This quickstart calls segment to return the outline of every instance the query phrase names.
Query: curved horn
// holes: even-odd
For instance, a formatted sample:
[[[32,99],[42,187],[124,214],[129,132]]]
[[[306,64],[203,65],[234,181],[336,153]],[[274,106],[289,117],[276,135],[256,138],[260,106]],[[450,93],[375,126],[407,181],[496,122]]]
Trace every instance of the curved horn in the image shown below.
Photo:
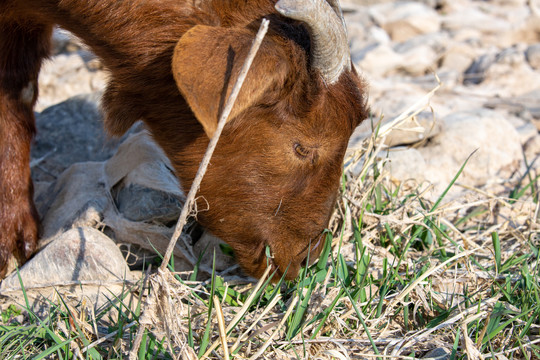
[[[332,84],[336,82],[343,71],[351,69],[350,56],[344,22],[340,6],[338,0],[299,0],[279,0],[274,8],[283,16],[304,22],[309,27],[312,40],[312,48],[311,52],[312,60],[312,66],[317,69],[322,73],[323,78],[327,83]]]
[[[340,20],[342,24],[345,34],[346,36],[347,34],[346,24],[345,22],[342,9],[340,5],[339,0],[327,0],[327,1],[333,9]]]

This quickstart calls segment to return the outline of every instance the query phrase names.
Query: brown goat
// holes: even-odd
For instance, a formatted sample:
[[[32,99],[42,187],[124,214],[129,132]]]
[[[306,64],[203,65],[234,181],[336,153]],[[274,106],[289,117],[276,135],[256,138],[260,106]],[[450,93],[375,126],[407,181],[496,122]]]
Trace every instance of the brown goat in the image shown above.
[[[77,35],[101,58],[112,76],[103,98],[106,127],[112,135],[121,135],[137,120],[142,119],[156,141],[168,156],[184,189],[189,189],[213,131],[225,99],[237,76],[263,17],[270,20],[270,29],[253,64],[200,188],[199,197],[199,222],[232,246],[238,261],[247,273],[260,277],[266,266],[265,246],[269,246],[273,254],[272,266],[291,280],[295,277],[311,249],[310,259],[316,258],[322,248],[323,234],[334,206],[348,140],[354,129],[367,115],[365,84],[350,63],[343,20],[337,0],[282,1],[258,0],[0,0],[0,277],[5,276],[6,261],[13,253],[21,264],[36,250],[38,238],[38,216],[33,203],[29,163],[30,143],[35,132],[33,109],[37,96],[37,81],[41,63],[48,55],[53,25],[58,25]]]

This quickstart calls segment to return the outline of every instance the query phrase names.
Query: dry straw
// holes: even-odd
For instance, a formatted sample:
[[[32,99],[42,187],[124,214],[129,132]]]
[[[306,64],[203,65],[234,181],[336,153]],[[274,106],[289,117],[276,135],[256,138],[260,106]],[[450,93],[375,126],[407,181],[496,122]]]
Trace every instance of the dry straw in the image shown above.
[[[153,314],[155,314],[157,301],[161,300],[166,309],[170,311],[170,303],[166,300],[169,296],[169,292],[167,289],[168,280],[172,278],[171,274],[166,275],[168,265],[178,238],[179,238],[186,223],[188,216],[192,211],[197,193],[221,134],[238,96],[248,72],[268,29],[269,20],[263,19],[259,30],[253,42],[247,57],[230,95],[227,100],[223,111],[220,117],[217,128],[209,144],[186,200],[168,247],[164,256],[162,264],[157,273],[153,275],[150,284],[158,285],[158,289],[154,288],[145,304],[141,320],[141,324],[129,355],[130,360],[136,360],[138,352],[146,326],[152,323]],[[165,321],[168,329],[167,320],[172,318],[166,318]]]

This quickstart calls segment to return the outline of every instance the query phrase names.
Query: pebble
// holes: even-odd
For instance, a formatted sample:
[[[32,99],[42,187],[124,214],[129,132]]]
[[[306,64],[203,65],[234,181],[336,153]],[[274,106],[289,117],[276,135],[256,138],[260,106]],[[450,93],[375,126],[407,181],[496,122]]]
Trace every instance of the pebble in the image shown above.
[[[528,62],[532,68],[536,70],[540,70],[540,43],[529,46],[526,51],[526,57]]]

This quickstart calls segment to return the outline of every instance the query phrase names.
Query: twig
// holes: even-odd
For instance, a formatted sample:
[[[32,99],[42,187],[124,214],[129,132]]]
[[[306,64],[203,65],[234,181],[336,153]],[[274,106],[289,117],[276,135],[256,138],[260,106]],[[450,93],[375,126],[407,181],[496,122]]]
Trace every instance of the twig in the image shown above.
[[[167,271],[167,267],[178,239],[180,236],[193,206],[195,198],[213,153],[217,145],[220,136],[235,103],[238,95],[252,63],[254,58],[257,53],[266,33],[268,29],[269,21],[264,18],[239,75],[235,83],[231,93],[227,100],[223,111],[219,119],[217,128],[209,144],[187,197],[170,242],[164,256],[163,261],[158,271],[157,276],[162,276]],[[156,304],[155,298],[162,289],[154,289],[145,303],[144,310],[138,331],[129,354],[129,360],[137,360],[137,355],[147,323],[143,320],[148,320],[145,313],[152,313],[153,308]]]

